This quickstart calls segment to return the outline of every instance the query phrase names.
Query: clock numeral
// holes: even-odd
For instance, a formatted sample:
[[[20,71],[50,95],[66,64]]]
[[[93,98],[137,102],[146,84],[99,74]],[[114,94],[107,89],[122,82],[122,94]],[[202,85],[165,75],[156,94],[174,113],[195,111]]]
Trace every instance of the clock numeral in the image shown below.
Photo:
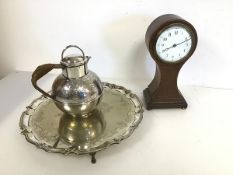
[[[186,52],[186,49],[184,49],[184,52]]]
[[[166,36],[164,39],[163,37],[163,41],[167,41],[167,40]]]
[[[165,44],[161,44],[162,48],[164,45]]]
[[[169,33],[168,36],[171,37],[171,33]]]
[[[178,31],[175,31],[175,35],[179,34],[178,33]]]

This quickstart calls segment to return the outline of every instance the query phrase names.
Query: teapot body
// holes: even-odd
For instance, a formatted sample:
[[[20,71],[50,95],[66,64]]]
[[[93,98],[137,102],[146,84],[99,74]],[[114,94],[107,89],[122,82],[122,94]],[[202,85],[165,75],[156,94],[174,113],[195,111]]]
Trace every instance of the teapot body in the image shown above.
[[[99,78],[94,72],[90,71],[87,71],[89,72],[85,75],[81,77],[77,78],[68,78],[63,75],[65,74],[60,74],[55,80],[53,83],[52,88],[52,95],[54,99],[54,101],[57,107],[64,112],[70,114],[68,115],[76,116],[80,116],[84,117],[86,116],[97,107],[101,100],[102,96],[103,86]]]

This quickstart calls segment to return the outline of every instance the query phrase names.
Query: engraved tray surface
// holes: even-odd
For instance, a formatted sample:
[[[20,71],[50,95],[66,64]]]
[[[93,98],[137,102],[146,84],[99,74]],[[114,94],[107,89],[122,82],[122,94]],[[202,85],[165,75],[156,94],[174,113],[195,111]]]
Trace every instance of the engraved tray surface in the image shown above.
[[[89,117],[85,119],[81,119],[78,117],[74,118],[66,115],[57,108],[51,99],[42,96],[34,100],[26,109],[22,114],[20,120],[20,128],[27,141],[33,144],[38,148],[42,149],[48,152],[61,153],[66,155],[71,154],[91,154],[107,148],[112,145],[120,142],[130,136],[141,121],[143,117],[143,113],[142,104],[137,96],[130,91],[121,86],[108,83],[104,83],[104,91],[102,100],[97,110]]]

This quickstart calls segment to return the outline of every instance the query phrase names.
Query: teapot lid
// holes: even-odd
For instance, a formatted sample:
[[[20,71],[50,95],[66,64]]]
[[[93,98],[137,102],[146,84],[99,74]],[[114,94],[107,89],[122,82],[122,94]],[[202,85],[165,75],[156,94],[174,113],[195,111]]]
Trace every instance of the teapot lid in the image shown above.
[[[85,56],[85,55],[82,49],[79,47],[75,45],[71,45],[67,46],[62,52],[61,57],[61,63],[60,61],[61,65],[62,65],[66,67],[75,67],[83,65],[87,63],[91,57],[89,56]],[[69,49],[70,48],[76,48],[80,50],[82,54],[83,55],[73,55],[65,56],[64,58],[64,54],[67,49]]]

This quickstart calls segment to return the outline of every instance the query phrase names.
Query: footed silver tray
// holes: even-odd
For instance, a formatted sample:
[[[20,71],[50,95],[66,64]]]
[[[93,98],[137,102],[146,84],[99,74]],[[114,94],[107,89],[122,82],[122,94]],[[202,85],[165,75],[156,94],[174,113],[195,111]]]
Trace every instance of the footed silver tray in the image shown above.
[[[141,121],[143,117],[143,113],[142,104],[137,96],[130,91],[121,86],[108,83],[104,83],[103,98],[98,108],[86,118],[72,117],[65,114],[57,108],[51,99],[42,96],[34,100],[26,109],[22,114],[20,120],[20,126],[21,132],[25,137],[27,141],[33,144],[38,148],[42,149],[48,152],[61,153],[66,155],[73,154],[81,155],[82,154],[88,154],[92,156],[92,163],[96,163],[95,153],[107,148],[113,144],[117,144],[130,136]]]

